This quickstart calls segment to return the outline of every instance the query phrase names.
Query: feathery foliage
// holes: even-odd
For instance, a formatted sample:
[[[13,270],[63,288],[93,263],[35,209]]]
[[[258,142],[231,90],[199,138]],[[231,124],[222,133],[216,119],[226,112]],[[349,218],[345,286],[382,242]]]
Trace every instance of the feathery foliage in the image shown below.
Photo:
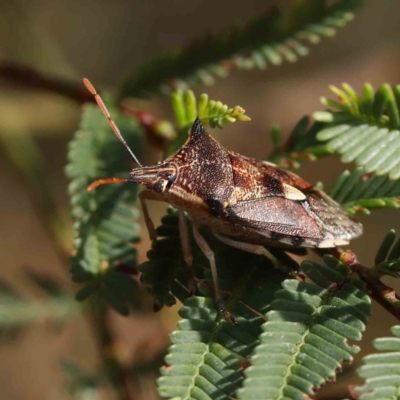
[[[206,258],[195,248],[194,266],[196,267],[196,279],[200,276],[199,268],[203,270],[203,277],[198,287],[207,297],[188,297],[179,312],[181,319],[178,324],[179,329],[171,334],[172,345],[165,360],[168,366],[162,369],[162,377],[158,380],[159,394],[164,397],[219,399],[232,398],[242,384],[243,372],[240,360],[247,360],[258,344],[262,324],[265,320],[262,316],[269,310],[274,292],[278,290],[285,275],[272,269],[270,261],[264,257],[249,255],[238,250],[234,250],[206,236],[216,254],[221,289],[225,295],[225,304],[238,323],[233,324],[225,319],[217,309],[213,296],[212,281]],[[242,268],[246,259],[247,268]]]
[[[154,295],[154,308],[157,312],[165,306],[173,306],[176,302],[175,296],[183,302],[189,296],[189,292],[186,287],[187,279],[185,263],[182,254],[179,236],[178,217],[176,210],[168,207],[168,213],[161,220],[161,224],[156,230],[158,237],[152,244],[151,248],[147,253],[148,260],[138,266],[138,268],[142,273],[141,278],[141,282],[148,286],[150,293]]]
[[[172,93],[171,100],[176,122],[179,128],[179,132],[177,138],[172,142],[167,151],[166,155],[171,155],[184,144],[188,137],[188,132],[196,117],[200,119],[203,125],[209,125],[214,128],[215,127],[223,128],[228,122],[232,123],[238,121],[246,122],[250,120],[242,107],[238,106],[231,108],[219,101],[210,100],[207,94],[200,95],[198,101],[192,91],[188,90],[184,91],[178,90]]]
[[[185,262],[182,255],[179,234],[178,215],[175,209],[169,208],[167,214],[161,220],[162,224],[156,229],[158,237],[153,243],[151,248],[147,253],[148,260],[139,265],[138,269],[142,272],[141,282],[149,287],[149,291],[155,296],[154,308],[158,310],[165,306],[170,306],[176,303],[176,298],[182,302],[186,301],[190,295],[188,287],[188,274]],[[206,232],[202,234],[215,251],[218,267],[221,288],[229,292],[233,290],[235,277],[241,277],[245,272],[242,267],[244,261],[250,266],[260,265],[268,276],[273,276],[272,267],[272,262],[264,257],[255,256],[232,248],[217,240],[212,234]],[[209,262],[199,248],[191,235],[190,237],[194,260],[193,267],[195,277],[201,291],[212,296],[212,292],[208,288],[212,288],[212,280],[210,276]],[[287,262],[287,257],[284,252],[276,251],[275,256]],[[291,266],[294,270],[297,266],[293,260]],[[223,280],[226,274],[226,282]]]
[[[142,66],[136,74],[123,86],[122,96],[141,96],[153,93],[168,93],[171,88],[184,88],[192,84],[213,84],[216,77],[227,77],[230,68],[252,69],[257,68],[264,69],[269,65],[278,65],[285,61],[294,62],[300,57],[308,54],[307,43],[318,43],[321,37],[329,37],[335,34],[336,28],[344,26],[353,18],[353,10],[362,3],[356,0],[339,0],[332,4],[326,0],[315,1],[303,0],[293,2],[286,15],[282,14],[277,8],[273,8],[262,15],[250,21],[244,26],[196,41],[179,50],[167,53]]]
[[[139,228],[135,221],[139,215],[134,205],[137,198],[137,185],[107,185],[88,193],[86,189],[88,185],[97,179],[117,176],[126,177],[129,170],[129,158],[127,152],[113,134],[107,121],[98,107],[91,104],[87,104],[82,115],[81,125],[70,145],[68,157],[69,161],[65,171],[71,180],[69,188],[71,197],[72,215],[74,219],[75,237],[74,242],[75,250],[70,271],[74,282],[86,284],[76,295],[78,300],[83,300],[95,292],[102,292],[101,299],[106,299],[108,303],[124,316],[129,312],[129,305],[134,295],[138,283],[126,273],[136,267],[136,250],[133,245],[139,238]],[[136,152],[140,155],[142,145],[141,132],[137,123],[130,118],[122,116],[113,109],[112,113],[126,140]]]
[[[171,95],[173,109],[175,114],[175,118],[180,129],[190,126],[194,121],[197,116],[200,119],[203,125],[210,125],[212,128],[217,127],[222,128],[229,122],[234,122],[238,120],[243,122],[250,121],[249,117],[245,115],[245,111],[242,107],[238,106],[231,108],[219,101],[211,100],[209,99],[207,94],[200,95],[197,101],[193,91],[189,90],[184,91],[178,90]]]
[[[374,340],[373,344],[375,348],[379,353],[368,355],[363,358],[364,365],[357,370],[360,377],[365,379],[365,385],[354,388],[353,390],[359,400],[394,400],[400,398],[400,325],[391,327],[391,331],[394,337],[385,337]]]
[[[289,135],[289,140],[283,145],[283,136],[279,126],[275,125],[271,126],[271,135],[274,146],[272,153],[266,158],[271,162],[275,163],[284,168],[298,168],[301,161],[315,161],[317,157],[333,154],[328,150],[325,144],[322,145],[316,138],[318,133],[326,124],[322,122],[315,122],[310,125],[310,118],[307,116],[303,116],[297,123]]]
[[[380,273],[392,276],[396,278],[400,278],[400,239],[394,244],[396,236],[396,232],[394,230],[390,230],[385,237],[380,246],[376,255],[374,264],[377,269]]]
[[[43,298],[39,300],[28,299],[19,294],[17,290],[3,280],[0,280],[0,340],[15,339],[30,326],[44,321],[51,322],[53,327],[58,328],[60,324],[73,315],[80,313],[80,308],[73,297],[67,293],[64,289],[51,278],[41,276],[29,269],[25,269],[26,275],[30,282],[42,292]]]
[[[276,292],[274,301],[270,304],[272,309],[266,315],[268,321],[263,326],[263,332],[260,337],[261,345],[256,348],[255,353],[250,360],[251,365],[245,372],[244,388],[239,391],[239,399],[297,399],[315,395],[316,390],[327,380],[333,380],[343,362],[351,362],[354,354],[360,350],[357,346],[347,344],[347,340],[358,341],[371,313],[370,300],[361,281],[351,276],[351,270],[331,256],[324,256],[325,265],[308,261],[302,262],[301,269],[312,283],[295,280],[285,280],[282,285],[283,289]]]
[[[363,167],[360,167],[351,173],[347,170],[337,179],[328,194],[338,202],[352,215],[359,210],[369,215],[370,209],[377,208],[400,208],[400,180],[390,180],[388,176],[379,176],[372,174],[366,174]]]
[[[182,319],[178,324],[179,330],[171,334],[172,345],[166,358],[167,367],[162,370],[162,377],[158,382],[160,396],[171,398],[175,396],[183,399],[198,398],[223,399],[233,395],[241,385],[243,373],[239,359],[244,359],[249,357],[257,344],[265,314],[269,309],[275,291],[279,289],[285,275],[273,269],[272,261],[265,257],[249,254],[225,245],[207,232],[202,233],[215,252],[219,276],[219,281],[228,311],[233,314],[237,321],[235,325],[225,319],[218,311],[213,299],[212,280],[209,268],[209,263],[191,236],[194,274],[198,285],[198,289],[205,297],[189,297],[187,269],[180,248],[178,218],[175,210],[169,209],[168,214],[162,218],[162,225],[157,228],[157,234],[162,237],[156,240],[148,254],[149,261],[143,263],[138,267],[142,272],[142,281],[155,296],[155,309],[175,304],[175,297],[184,303],[184,307],[178,312]],[[277,251],[273,254],[281,261],[289,265],[288,256],[282,251]],[[292,259],[292,268],[299,267]]]
[[[384,84],[374,93],[373,87],[368,83],[364,85],[362,96],[357,94],[348,84],[343,84],[343,89],[331,86],[331,90],[339,97],[340,103],[322,97],[322,103],[335,111],[320,111],[314,114],[315,119],[322,122],[328,122],[328,126],[317,134],[317,139],[327,142],[327,147],[330,151],[342,154],[342,162],[346,163],[354,161],[356,165],[365,167],[366,173],[374,172],[378,175],[388,174],[390,179],[400,179],[400,159],[398,155],[400,148],[400,116],[399,112],[400,98],[400,84],[392,89],[388,84]]]

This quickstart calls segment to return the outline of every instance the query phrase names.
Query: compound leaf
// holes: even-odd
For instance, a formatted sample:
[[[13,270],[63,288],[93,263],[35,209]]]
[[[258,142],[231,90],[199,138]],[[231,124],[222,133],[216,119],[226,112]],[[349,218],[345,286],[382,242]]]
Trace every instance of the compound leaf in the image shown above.
[[[363,364],[358,370],[358,375],[365,380],[365,384],[354,388],[353,390],[359,400],[375,400],[373,399],[387,400],[398,399],[400,395],[400,325],[391,327],[391,331],[394,337],[385,337],[374,340],[373,345],[379,353],[367,355],[363,359]]]
[[[328,380],[333,380],[344,362],[352,362],[353,356],[360,350],[357,346],[348,344],[348,340],[359,341],[371,313],[370,299],[359,279],[351,277],[351,270],[332,256],[324,256],[325,264],[308,261],[304,261],[301,266],[302,272],[312,281],[284,280],[281,290],[275,292],[275,298],[271,305],[272,310],[266,314],[268,321],[262,326],[263,332],[260,337],[261,344],[255,349],[255,353],[250,360],[251,366],[245,370],[245,379],[243,388],[239,390],[239,399],[298,399],[313,396],[318,388]]]
[[[77,294],[77,300],[83,300],[96,292],[119,312],[124,315],[129,312],[129,303],[137,286],[136,281],[124,272],[128,269],[136,267],[136,250],[133,244],[139,239],[139,228],[136,222],[138,212],[134,205],[136,201],[138,189],[136,185],[109,185],[100,187],[89,193],[85,190],[88,185],[98,179],[108,177],[127,177],[130,167],[128,154],[113,134],[106,119],[99,108],[91,104],[85,104],[80,127],[70,144],[66,172],[71,181],[69,187],[71,197],[72,215],[74,219],[75,237],[74,241],[75,253],[72,259],[71,273],[73,281],[85,285]],[[140,156],[142,145],[141,131],[137,123],[132,119],[124,116],[112,109],[111,112],[124,137],[132,149]]]
[[[263,69],[270,65],[280,65],[283,61],[294,62],[300,57],[307,55],[309,51],[307,45],[318,43],[322,37],[330,37],[334,35],[337,28],[345,26],[354,16],[353,12],[362,2],[355,0],[340,0],[333,3],[323,0],[315,1],[293,1],[289,11],[284,15],[276,8],[272,8],[259,17],[249,21],[246,25],[193,42],[179,50],[166,53],[144,65],[138,71],[125,85],[122,92],[122,96],[141,96],[153,93],[167,93],[173,88],[185,88],[189,85],[196,84],[213,84],[216,77],[227,77],[231,68],[250,69],[258,68]]]
[[[342,205],[351,215],[360,210],[369,215],[370,209],[379,208],[400,208],[400,180],[391,180],[388,175],[378,176],[375,174],[367,174],[364,168],[361,167],[352,172],[346,171],[336,180],[328,194]]]
[[[365,83],[362,95],[358,95],[348,84],[343,84],[343,89],[331,86],[331,90],[339,97],[340,103],[324,98],[322,100],[323,104],[334,110],[315,113],[314,118],[319,121],[330,122],[327,126],[318,133],[317,138],[325,142],[328,150],[342,154],[342,162],[346,163],[355,161],[356,165],[365,167],[366,173],[374,172],[378,175],[388,174],[389,178],[393,180],[400,178],[400,159],[398,155],[400,147],[400,120],[399,115],[400,93],[400,85],[393,88],[386,84],[381,85],[375,94],[371,84]]]

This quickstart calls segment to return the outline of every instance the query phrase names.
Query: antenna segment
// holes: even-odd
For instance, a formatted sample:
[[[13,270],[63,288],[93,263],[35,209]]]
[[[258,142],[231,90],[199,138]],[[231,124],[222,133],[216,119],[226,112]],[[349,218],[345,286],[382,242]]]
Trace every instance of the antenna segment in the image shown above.
[[[138,166],[142,166],[131,149],[130,149],[128,145],[122,136],[120,131],[110,114],[101,97],[96,90],[90,81],[86,78],[84,78],[83,81],[86,87],[89,91],[94,97],[99,107],[109,122],[110,126],[117,137],[130,154],[133,159]]]

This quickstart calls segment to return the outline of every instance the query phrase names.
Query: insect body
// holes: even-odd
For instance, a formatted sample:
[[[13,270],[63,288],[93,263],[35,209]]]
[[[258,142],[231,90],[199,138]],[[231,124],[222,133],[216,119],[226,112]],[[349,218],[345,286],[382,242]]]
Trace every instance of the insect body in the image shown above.
[[[105,183],[118,182],[137,182],[147,189],[141,192],[140,197],[145,219],[151,238],[156,239],[155,231],[148,212],[145,201],[149,199],[164,201],[179,210],[179,222],[181,243],[184,257],[190,270],[192,259],[186,215],[193,221],[194,238],[210,262],[215,285],[216,301],[220,302],[217,273],[213,252],[197,229],[204,224],[209,227],[217,238],[229,245],[252,253],[270,255],[264,246],[287,246],[325,248],[343,245],[362,234],[362,226],[347,215],[336,202],[327,195],[293,173],[280,169],[276,165],[237,154],[224,148],[206,132],[199,119],[195,120],[185,144],[172,156],[154,166],[144,167],[134,158],[138,166],[131,171],[128,179],[110,178],[94,182],[89,189]],[[85,84],[95,97],[116,134],[132,155],[132,153],[124,141],[99,96],[89,81],[85,80]]]

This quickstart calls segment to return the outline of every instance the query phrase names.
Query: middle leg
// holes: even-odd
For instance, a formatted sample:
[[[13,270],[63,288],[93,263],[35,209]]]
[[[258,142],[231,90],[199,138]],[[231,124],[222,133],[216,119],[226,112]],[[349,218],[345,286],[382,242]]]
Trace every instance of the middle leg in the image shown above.
[[[260,245],[249,243],[242,242],[232,239],[223,236],[213,231],[214,236],[218,238],[222,242],[234,248],[247,252],[259,255],[267,256],[265,257],[276,259],[267,249]],[[296,272],[289,268],[283,265],[278,261],[278,264],[274,267],[289,275],[295,276]]]
[[[219,286],[218,276],[214,253],[204,238],[200,233],[195,225],[193,225],[193,231],[195,240],[198,245],[208,260],[209,260],[212,274],[215,296],[215,300],[219,310],[224,316],[232,322],[235,323],[237,322],[234,316],[228,311],[221,298],[221,294]]]

